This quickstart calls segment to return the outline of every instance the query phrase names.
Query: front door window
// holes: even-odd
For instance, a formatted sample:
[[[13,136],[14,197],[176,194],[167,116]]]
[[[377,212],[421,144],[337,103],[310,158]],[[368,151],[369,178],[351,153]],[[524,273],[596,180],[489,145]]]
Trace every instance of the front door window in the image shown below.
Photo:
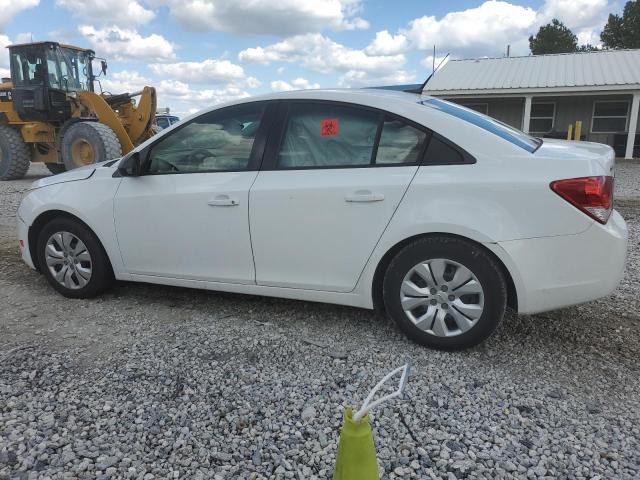
[[[151,149],[148,164],[148,174],[194,173],[247,170],[255,137],[260,125],[263,112],[263,104],[247,104],[205,114],[160,139]]]

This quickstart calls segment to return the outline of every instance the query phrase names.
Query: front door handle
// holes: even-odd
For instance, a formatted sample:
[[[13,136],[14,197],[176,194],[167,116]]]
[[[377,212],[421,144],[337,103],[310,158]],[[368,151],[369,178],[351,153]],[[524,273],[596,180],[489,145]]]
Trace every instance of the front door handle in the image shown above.
[[[383,201],[385,197],[384,198],[384,194],[374,193],[368,190],[360,190],[346,196],[345,199],[348,202],[376,202]]]
[[[208,205],[213,206],[235,206],[239,205],[239,201],[236,199],[227,195],[219,195],[212,199],[213,200],[208,201]]]

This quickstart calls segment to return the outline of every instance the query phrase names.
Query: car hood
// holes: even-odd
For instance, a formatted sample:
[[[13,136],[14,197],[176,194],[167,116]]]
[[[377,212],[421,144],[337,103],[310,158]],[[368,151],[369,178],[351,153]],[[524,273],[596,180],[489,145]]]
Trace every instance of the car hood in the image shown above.
[[[83,180],[87,179],[92,176],[96,169],[111,161],[97,163],[74,169],[60,174],[54,175],[37,180],[31,184],[30,189],[35,189],[57,184],[68,182]]]

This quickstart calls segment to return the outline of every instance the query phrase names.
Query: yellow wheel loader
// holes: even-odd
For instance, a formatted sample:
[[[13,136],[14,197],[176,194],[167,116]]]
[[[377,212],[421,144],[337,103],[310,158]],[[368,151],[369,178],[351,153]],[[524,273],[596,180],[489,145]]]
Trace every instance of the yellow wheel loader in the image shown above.
[[[95,77],[91,68],[96,54],[90,50],[49,41],[9,46],[11,78],[3,78],[0,84],[0,180],[21,179],[27,172],[30,162],[44,162],[50,171],[55,174],[81,166],[117,158],[128,152],[155,133],[156,92],[153,87],[145,87],[140,92],[116,94],[94,92]],[[101,65],[102,73],[106,74],[107,64],[103,59]]]

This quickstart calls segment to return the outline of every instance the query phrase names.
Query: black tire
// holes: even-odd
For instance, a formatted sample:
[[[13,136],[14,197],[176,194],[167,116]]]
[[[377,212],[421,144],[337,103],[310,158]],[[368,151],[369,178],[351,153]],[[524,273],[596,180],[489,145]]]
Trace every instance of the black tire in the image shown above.
[[[71,298],[91,298],[107,290],[114,283],[114,277],[110,262],[101,244],[93,232],[81,223],[69,218],[60,218],[52,220],[43,227],[38,236],[37,243],[37,257],[41,272],[44,274],[51,286],[64,296]],[[91,275],[88,282],[84,287],[76,289],[68,288],[57,281],[47,265],[45,251],[49,238],[57,232],[68,232],[74,235],[83,242],[91,258]]]
[[[106,125],[97,122],[87,121],[83,121],[72,124],[64,133],[61,145],[61,151],[64,164],[67,170],[71,170],[82,166],[114,159],[118,158],[122,156],[122,150],[121,145],[116,135],[112,129]],[[90,146],[91,154],[84,157],[78,155],[78,149],[77,145],[86,145]]]
[[[421,345],[442,350],[460,350],[474,346],[482,342],[492,334],[503,319],[507,303],[507,287],[501,268],[493,258],[481,247],[471,242],[454,237],[436,236],[420,239],[403,248],[392,260],[386,272],[383,284],[383,297],[387,313],[410,339]],[[401,302],[401,289],[404,278],[414,266],[432,259],[446,259],[465,267],[476,277],[482,288],[484,304],[481,315],[470,329],[454,336],[438,336],[421,329],[406,315]],[[451,322],[452,316],[445,321]]]
[[[29,148],[23,140],[19,132],[10,126],[0,125],[0,180],[15,180],[23,178],[28,171],[31,159],[31,152]]]
[[[47,168],[53,175],[57,175],[58,174],[63,173],[66,171],[66,167],[64,164],[58,163],[45,163],[45,164]]]

